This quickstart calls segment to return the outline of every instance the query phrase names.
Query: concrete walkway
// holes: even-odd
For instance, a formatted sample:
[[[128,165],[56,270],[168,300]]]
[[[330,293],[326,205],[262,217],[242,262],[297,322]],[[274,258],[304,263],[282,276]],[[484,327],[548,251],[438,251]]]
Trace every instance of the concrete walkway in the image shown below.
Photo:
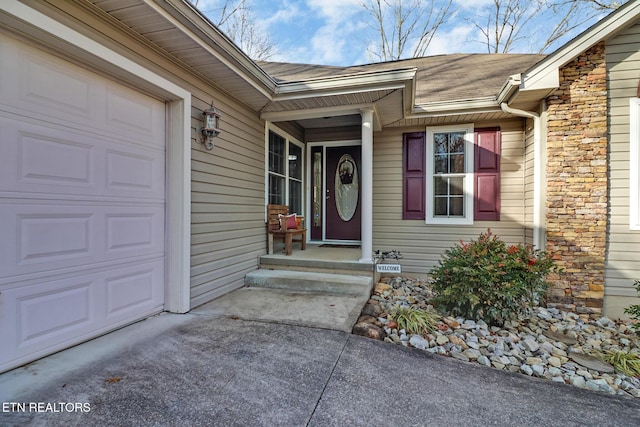
[[[228,318],[212,310],[197,310],[197,314],[178,315],[162,314],[0,376],[0,425],[73,425],[114,426],[137,425],[276,426],[640,426],[640,401],[597,393],[560,384],[496,370],[331,330]],[[88,404],[90,412],[66,412],[64,403]],[[40,404],[43,411],[48,403],[54,412],[29,412],[28,403]],[[8,412],[11,402],[27,403],[26,412]]]

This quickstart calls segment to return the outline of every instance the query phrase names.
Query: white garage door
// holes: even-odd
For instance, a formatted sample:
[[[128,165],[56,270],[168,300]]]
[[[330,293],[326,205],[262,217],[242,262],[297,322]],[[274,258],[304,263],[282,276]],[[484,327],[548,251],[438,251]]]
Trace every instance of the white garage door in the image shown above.
[[[162,102],[5,36],[0,37],[0,371],[9,369],[162,310],[164,299],[165,107]]]

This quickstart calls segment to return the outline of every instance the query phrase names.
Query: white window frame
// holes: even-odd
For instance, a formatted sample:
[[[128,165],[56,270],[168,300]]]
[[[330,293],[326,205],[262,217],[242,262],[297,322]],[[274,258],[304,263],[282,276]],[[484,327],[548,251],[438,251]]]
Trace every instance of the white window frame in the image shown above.
[[[289,205],[289,183],[291,179],[297,180],[301,182],[301,193],[300,198],[302,206],[301,207],[302,212],[294,212],[297,214],[304,216],[305,206],[305,148],[303,143],[271,123],[266,123],[265,130],[265,207],[269,202],[269,176],[271,172],[269,170],[269,133],[272,132],[285,139],[285,175],[276,174],[285,178],[285,204]],[[300,147],[302,159],[300,159],[301,175],[301,179],[294,178],[290,177],[289,164],[288,158],[290,143]],[[265,221],[266,219],[266,209],[265,211]]]
[[[630,145],[630,157],[629,172],[630,170],[629,198],[630,230],[640,230],[640,151],[640,98],[636,97],[630,99],[630,137],[629,141]]]
[[[442,225],[473,225],[474,215],[474,124],[471,123],[457,125],[430,127],[426,128],[426,197],[426,205],[425,220],[427,224]],[[443,217],[434,215],[434,173],[435,169],[434,154],[434,134],[445,132],[465,132],[465,159],[464,186],[464,195],[463,199],[464,207],[464,217]]]

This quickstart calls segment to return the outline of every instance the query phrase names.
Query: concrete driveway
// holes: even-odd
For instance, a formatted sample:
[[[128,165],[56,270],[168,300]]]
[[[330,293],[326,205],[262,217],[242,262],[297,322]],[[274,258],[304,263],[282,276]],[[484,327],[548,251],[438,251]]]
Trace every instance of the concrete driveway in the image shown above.
[[[461,426],[480,425],[519,426],[640,426],[640,401],[597,393],[560,384],[496,370],[331,330],[253,321],[235,320],[202,311],[198,314],[162,314],[0,376],[1,425],[89,425],[94,426],[163,425],[250,426]],[[79,404],[80,411],[67,412]]]

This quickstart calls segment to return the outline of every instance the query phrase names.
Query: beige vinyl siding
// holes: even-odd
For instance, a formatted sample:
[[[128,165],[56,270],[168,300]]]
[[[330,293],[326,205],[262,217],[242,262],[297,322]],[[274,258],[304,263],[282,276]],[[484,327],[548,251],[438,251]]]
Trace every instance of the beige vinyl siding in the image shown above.
[[[265,170],[264,123],[258,119],[256,114],[223,95],[205,92],[192,100],[194,107],[192,117],[192,175],[191,296],[192,306],[197,306],[244,284],[244,278],[247,273],[256,269],[258,256],[266,252],[264,217],[265,201],[264,178]],[[209,97],[215,98],[215,104],[222,114],[221,123],[222,133],[214,139],[215,148],[207,152],[199,142],[199,129],[202,125],[201,112],[210,102]]]
[[[604,310],[605,314],[615,317],[623,315],[623,308],[640,303],[633,285],[633,281],[640,278],[640,231],[629,229],[629,99],[636,96],[640,71],[640,22],[636,24],[606,43],[606,56],[608,80],[608,110],[610,126],[609,136],[610,184],[610,207],[608,241],[605,272],[605,297]]]
[[[402,262],[403,272],[421,274],[427,273],[438,261],[445,250],[462,240],[467,241],[474,239],[489,228],[508,243],[516,243],[523,242],[525,238],[524,191],[524,147],[523,120],[516,119],[507,121],[474,123],[475,128],[500,126],[502,138],[501,173],[501,221],[475,221],[472,226],[463,226],[427,225],[424,220],[402,220],[402,134],[408,132],[420,132],[426,129],[422,127],[393,129],[375,133],[374,138],[373,226],[373,250],[399,250],[404,256]]]
[[[107,24],[103,19],[110,19],[91,12],[83,6],[72,2],[58,2],[55,6],[42,2],[35,2],[34,6],[60,19],[78,31],[98,38],[111,49],[150,69],[192,93],[191,129],[192,135],[190,143],[192,155],[191,168],[192,227],[191,236],[191,308],[199,305],[242,285],[246,274],[256,269],[258,256],[266,252],[266,243],[264,219],[265,202],[264,189],[264,122],[259,119],[258,113],[238,102],[229,94],[182,63],[125,28],[118,30],[118,23]],[[221,111],[221,134],[214,139],[215,149],[208,151],[198,142],[202,125],[202,111],[212,103]]]
[[[533,245],[533,219],[534,197],[534,126],[533,119],[526,119],[525,124],[525,146],[524,169],[524,231],[525,235],[524,239],[526,244]]]

